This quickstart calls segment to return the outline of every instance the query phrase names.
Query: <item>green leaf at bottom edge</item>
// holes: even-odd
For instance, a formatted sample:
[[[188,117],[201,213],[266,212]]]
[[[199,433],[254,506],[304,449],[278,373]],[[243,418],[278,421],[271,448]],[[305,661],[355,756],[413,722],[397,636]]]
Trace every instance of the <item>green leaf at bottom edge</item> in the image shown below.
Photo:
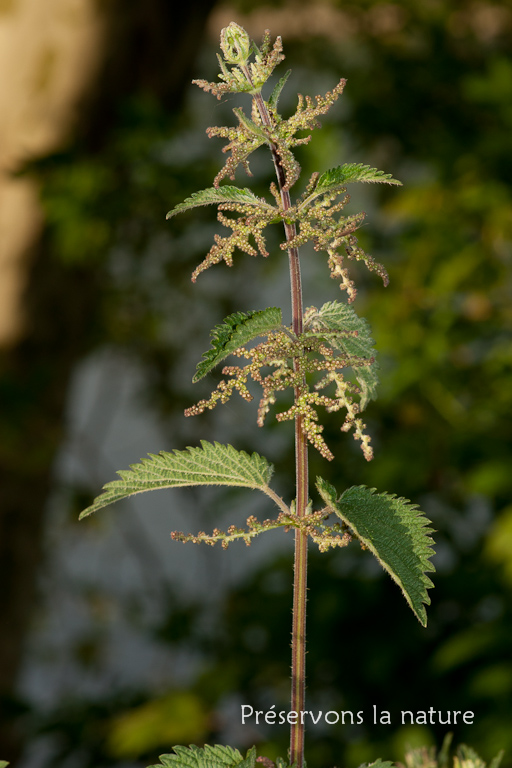
[[[394,768],[395,764],[390,761],[384,761],[379,758],[371,763],[365,763],[360,766],[360,768]]]
[[[346,490],[339,499],[334,488],[321,478],[317,478],[317,488],[324,502],[346,523],[363,545],[369,549],[401,589],[407,602],[422,625],[426,627],[427,619],[425,606],[431,603],[426,589],[434,586],[426,573],[436,570],[428,560],[433,554],[430,522],[416,506],[409,501],[391,494],[379,493],[365,486],[355,486]]]
[[[245,758],[238,750],[227,746],[217,745],[213,746],[207,745],[201,748],[194,745],[188,747],[180,746],[173,746],[174,754],[160,755],[160,764],[148,767],[152,768],[186,768],[254,768],[256,760],[256,747],[249,749]]]

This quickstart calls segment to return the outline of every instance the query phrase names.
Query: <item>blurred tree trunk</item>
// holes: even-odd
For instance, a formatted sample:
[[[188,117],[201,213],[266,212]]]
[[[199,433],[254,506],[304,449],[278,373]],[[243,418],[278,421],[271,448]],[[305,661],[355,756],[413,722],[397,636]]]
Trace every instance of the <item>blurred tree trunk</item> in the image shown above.
[[[28,176],[14,176],[28,161],[43,157],[77,138],[92,151],[101,148],[114,124],[116,104],[124,97],[141,89],[157,96],[171,110],[177,110],[204,32],[205,23],[215,0],[179,4],[173,0],[48,0],[3,0],[0,4],[0,117],[0,396],[3,408],[0,423],[0,590],[0,758],[15,761],[22,747],[14,727],[14,693],[23,655],[24,641],[34,609],[37,575],[41,558],[45,505],[51,485],[53,461],[63,435],[66,394],[73,367],[95,341],[95,312],[100,288],[94,267],[63,267],[50,255],[35,182]]]

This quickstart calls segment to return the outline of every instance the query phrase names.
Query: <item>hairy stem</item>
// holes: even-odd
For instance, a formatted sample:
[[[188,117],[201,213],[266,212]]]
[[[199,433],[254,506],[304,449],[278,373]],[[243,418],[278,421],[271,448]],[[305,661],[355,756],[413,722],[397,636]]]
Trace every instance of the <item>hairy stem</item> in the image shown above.
[[[295,535],[293,614],[292,637],[292,663],[291,710],[300,713],[296,723],[291,725],[290,744],[290,764],[296,763],[298,768],[303,768],[304,760],[304,725],[300,714],[305,708],[306,610],[307,588],[307,533],[296,528]],[[295,419],[296,510],[297,517],[302,517],[306,515],[309,496],[308,485],[308,464],[307,441],[303,431],[302,417],[299,413]],[[299,252],[296,247],[288,247],[291,292],[292,324],[293,331],[297,336],[303,332],[303,313],[302,290]],[[278,150],[273,144],[270,145],[284,212],[291,207],[290,195],[285,183],[285,176]],[[259,93],[254,96],[263,124],[271,128],[271,119],[263,97]],[[291,241],[296,235],[295,225],[284,222],[284,227],[287,241]],[[295,402],[305,388],[304,380],[295,389]],[[296,370],[299,364],[295,360],[294,365]]]

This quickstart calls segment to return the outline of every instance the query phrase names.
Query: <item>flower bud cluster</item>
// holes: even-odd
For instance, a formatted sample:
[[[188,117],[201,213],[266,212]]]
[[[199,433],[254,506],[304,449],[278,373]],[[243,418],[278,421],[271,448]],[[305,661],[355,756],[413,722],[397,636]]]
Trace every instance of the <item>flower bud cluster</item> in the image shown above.
[[[211,92],[219,99],[225,94],[231,92],[239,93],[246,92],[254,94],[260,92],[262,87],[272,74],[275,68],[284,58],[281,38],[277,37],[272,46],[270,32],[266,29],[260,49],[251,42],[245,30],[233,21],[226,28],[222,29],[220,43],[223,56],[217,55],[220,68],[219,78],[221,82],[209,82],[205,80],[192,81],[207,92]],[[254,53],[254,61],[250,61],[251,53]]]

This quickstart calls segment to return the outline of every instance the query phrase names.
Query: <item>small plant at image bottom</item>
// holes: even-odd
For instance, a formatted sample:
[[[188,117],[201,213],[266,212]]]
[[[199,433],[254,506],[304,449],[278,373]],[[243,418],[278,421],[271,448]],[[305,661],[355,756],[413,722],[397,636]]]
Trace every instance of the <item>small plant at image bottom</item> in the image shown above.
[[[450,750],[453,734],[449,732],[445,738],[442,746],[437,755],[434,747],[424,747],[410,750],[406,753],[404,764],[398,764],[400,768],[451,768],[450,763]],[[487,765],[473,749],[464,744],[460,744],[453,755],[453,768],[487,768]],[[499,768],[503,755],[503,751],[500,751],[491,761],[488,768]]]
[[[232,23],[221,32],[220,72],[218,82],[194,81],[219,99],[228,94],[244,94],[251,109],[234,108],[235,125],[208,128],[208,136],[225,138],[227,160],[209,188],[196,192],[169,212],[168,218],[200,206],[217,205],[219,221],[230,233],[217,236],[208,254],[191,276],[194,283],[203,271],[223,262],[232,267],[236,251],[268,259],[265,229],[276,224],[284,230],[284,240],[271,258],[288,260],[291,292],[291,322],[286,321],[288,310],[274,306],[230,315],[211,332],[211,346],[198,364],[193,381],[199,381],[222,363],[222,378],[210,396],[187,409],[186,416],[195,416],[226,402],[236,392],[247,401],[252,399],[249,382],[262,387],[256,423],[261,426],[273,410],[277,420],[294,422],[295,456],[295,499],[285,500],[271,486],[273,467],[265,457],[240,451],[233,446],[203,441],[200,446],[150,455],[105,486],[102,494],[81,514],[82,518],[112,503],[141,492],[163,488],[210,485],[235,486],[258,490],[268,497],[276,513],[261,521],[250,515],[245,527],[214,528],[210,533],[172,533],[174,540],[223,546],[240,539],[247,544],[262,533],[279,528],[293,533],[295,545],[290,714],[290,745],[288,758],[276,761],[276,768],[304,767],[306,621],[307,559],[310,539],[322,552],[348,546],[353,539],[370,551],[397,584],[416,618],[425,627],[433,549],[429,520],[409,500],[362,485],[339,490],[317,476],[315,499],[310,496],[312,484],[308,469],[308,450],[317,450],[327,462],[335,458],[323,435],[322,412],[333,414],[342,432],[351,433],[368,462],[374,453],[361,413],[376,395],[377,377],[376,353],[369,326],[355,311],[356,285],[349,269],[350,261],[362,262],[387,285],[387,271],[359,246],[355,233],[364,220],[364,213],[344,215],[348,185],[358,182],[400,185],[391,175],[362,164],[349,163],[317,172],[304,181],[293,149],[308,142],[320,119],[343,93],[344,79],[322,97],[299,96],[295,114],[285,119],[279,114],[279,99],[290,72],[277,81],[266,99],[261,92],[284,57],[280,36],[273,43],[267,31],[259,48],[239,25]],[[257,757],[254,747],[245,756],[229,746],[176,747],[173,755],[162,755],[162,764],[176,768],[254,768],[256,761],[274,767],[269,758]],[[308,242],[326,257],[327,274],[338,282],[345,301],[329,301],[320,306],[304,306],[299,249]],[[249,158],[261,146],[268,147],[276,175],[266,198],[232,184],[239,165],[250,175]],[[288,390],[288,407],[278,411],[278,396]],[[303,191],[295,197],[291,195],[300,178]],[[388,768],[391,764],[378,761],[373,765]],[[456,767],[466,765],[465,752]],[[417,756],[407,766],[419,765]]]

